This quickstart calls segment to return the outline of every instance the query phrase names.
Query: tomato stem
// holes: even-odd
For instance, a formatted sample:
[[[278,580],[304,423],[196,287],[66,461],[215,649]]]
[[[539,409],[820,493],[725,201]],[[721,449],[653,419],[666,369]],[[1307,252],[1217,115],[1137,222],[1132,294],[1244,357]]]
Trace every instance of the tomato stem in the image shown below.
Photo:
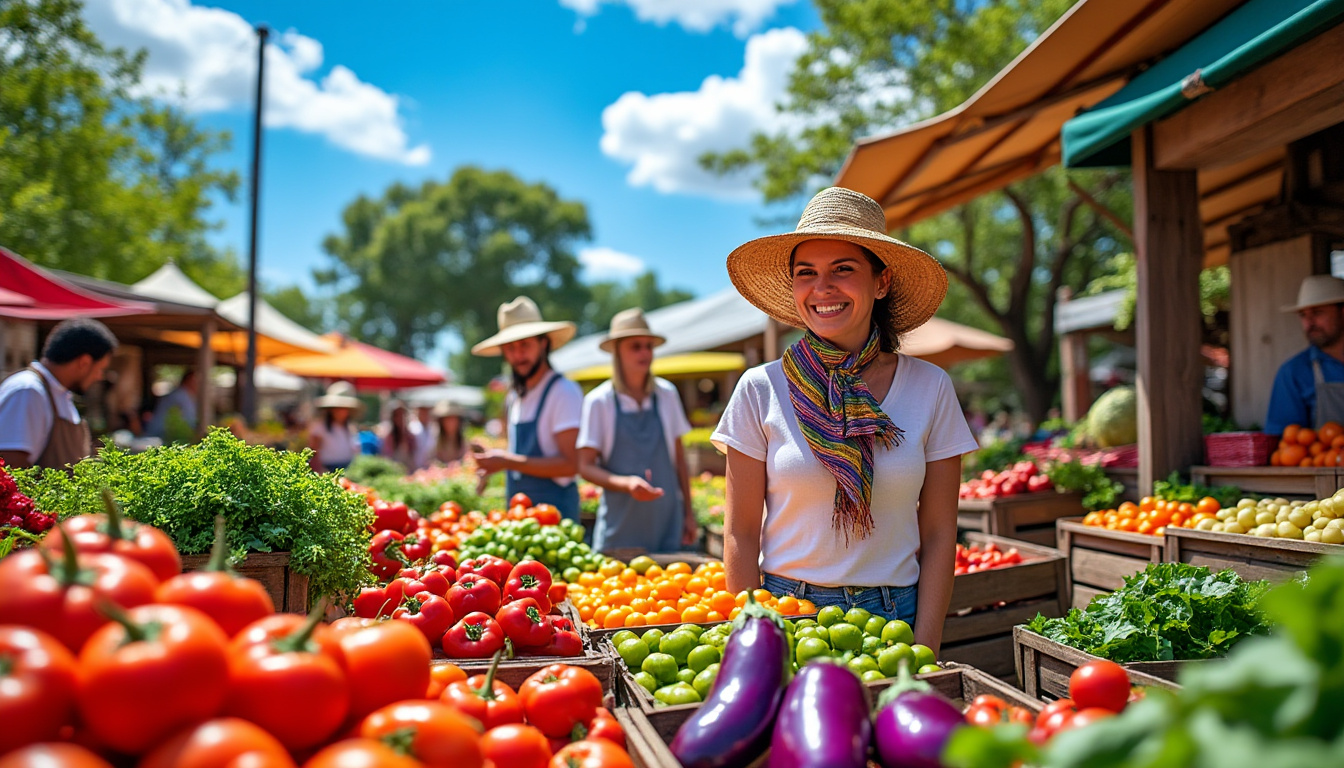
[[[103,486],[101,493],[107,520],[107,536],[113,541],[124,540],[128,538],[122,527],[124,518],[120,507],[117,503],[111,490]]]
[[[111,620],[121,625],[126,633],[126,644],[137,642],[148,642],[158,638],[161,628],[156,622],[150,622],[143,624],[136,623],[125,610],[111,600],[103,599],[96,606],[96,610]]]
[[[272,647],[277,653],[296,652],[317,652],[318,648],[311,643],[312,636],[326,612],[327,599],[324,597],[319,599],[302,626],[287,636],[279,638],[272,643]]]
[[[503,654],[503,649],[496,651],[481,688],[475,690],[476,695],[487,701],[492,701],[497,698],[493,690],[493,684],[499,664]]]
[[[209,560],[204,570],[208,572],[230,572],[228,561],[229,552],[227,542],[225,519],[222,515],[216,515],[214,526],[214,539],[211,550]]]
[[[49,571],[57,580],[64,589],[81,583],[81,576],[77,554],[73,542],[60,523],[56,523],[56,528],[60,531],[63,550],[62,562],[56,563],[49,561]]]

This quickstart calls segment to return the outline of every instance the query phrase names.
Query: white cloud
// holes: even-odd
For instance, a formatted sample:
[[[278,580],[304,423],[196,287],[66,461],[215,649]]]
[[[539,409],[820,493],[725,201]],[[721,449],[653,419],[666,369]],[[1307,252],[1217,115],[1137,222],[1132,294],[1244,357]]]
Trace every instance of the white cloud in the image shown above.
[[[589,279],[623,279],[636,276],[645,270],[645,262],[638,257],[605,247],[589,247],[581,249],[578,257]]]
[[[604,132],[600,145],[605,155],[632,165],[626,180],[633,186],[650,186],[663,193],[691,193],[731,199],[752,199],[756,194],[751,185],[752,174],[744,172],[721,176],[702,169],[697,160],[703,153],[746,147],[753,133],[778,131],[794,125],[798,119],[780,113],[775,106],[785,98],[788,78],[796,60],[808,46],[803,32],[784,27],[753,36],[747,41],[744,66],[736,78],[707,77],[696,91],[650,95],[629,91],[602,112]]]
[[[743,38],[773,15],[778,7],[796,2],[796,0],[560,0],[561,5],[572,9],[584,17],[597,14],[602,4],[624,3],[630,7],[639,20],[664,25],[673,21],[689,31],[705,32],[719,25],[731,22],[734,33]]]
[[[185,107],[200,112],[251,109],[255,85],[256,37],[251,24],[237,14],[222,9],[191,5],[190,0],[98,0],[85,6],[86,21],[107,45],[149,50],[143,85],[152,95],[185,93]],[[311,77],[322,66],[324,54],[321,42],[292,30],[273,34],[267,48],[265,124],[269,127],[293,129],[322,136],[337,146],[367,157],[419,166],[429,162],[432,153],[427,145],[411,146],[399,112],[400,98],[362,80],[348,68],[337,64],[321,79]]]

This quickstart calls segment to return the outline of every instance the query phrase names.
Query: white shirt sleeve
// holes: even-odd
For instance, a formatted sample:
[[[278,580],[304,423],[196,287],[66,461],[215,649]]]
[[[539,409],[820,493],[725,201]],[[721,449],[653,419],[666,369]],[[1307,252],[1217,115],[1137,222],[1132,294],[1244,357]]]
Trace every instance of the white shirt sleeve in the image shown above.
[[[770,383],[763,366],[747,371],[739,381],[711,438],[711,442],[722,452],[727,453],[727,448],[732,448],[756,460],[765,461],[768,455],[768,444],[765,429],[765,408],[768,403]]]
[[[973,435],[957,400],[950,378],[944,373],[940,378],[934,409],[934,415],[930,425],[925,451],[926,461],[932,462],[960,455],[977,450],[979,446]]]
[[[577,443],[578,448],[589,448],[596,449],[601,457],[605,458],[607,451],[606,445],[610,442],[607,438],[611,430],[605,405],[608,398],[604,398],[599,390],[595,390],[587,395],[583,401],[580,431]]]
[[[0,401],[0,450],[27,452],[30,462],[36,462],[46,447],[53,425],[53,415],[51,406],[43,389],[11,384],[11,388]]]
[[[556,383],[550,394],[544,421],[553,435],[572,429],[577,429],[581,426],[584,395],[579,385],[566,379]]]

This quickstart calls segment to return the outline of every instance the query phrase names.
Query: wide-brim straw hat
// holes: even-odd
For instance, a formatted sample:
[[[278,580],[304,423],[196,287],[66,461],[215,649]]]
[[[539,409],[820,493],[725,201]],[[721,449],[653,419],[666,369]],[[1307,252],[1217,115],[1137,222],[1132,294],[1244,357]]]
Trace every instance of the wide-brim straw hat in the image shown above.
[[[607,336],[600,342],[599,347],[602,351],[610,352],[614,351],[617,341],[624,338],[643,337],[652,339],[655,347],[666,343],[666,338],[651,331],[642,310],[638,308],[631,308],[617,313],[612,319]]]
[[[1288,305],[1281,308],[1283,312],[1294,312],[1313,307],[1344,303],[1344,279],[1337,278],[1331,275],[1312,275],[1303,279],[1299,287],[1298,300],[1295,305]]]
[[[537,305],[528,297],[521,296],[500,306],[497,317],[499,332],[475,345],[470,349],[474,356],[500,356],[503,344],[534,337],[546,336],[550,339],[552,352],[574,337],[577,329],[573,322],[548,322],[544,320]]]
[[[356,410],[362,408],[363,403],[355,395],[356,390],[351,383],[343,381],[337,381],[330,385],[325,394],[314,401],[315,406],[320,409],[345,408]]]
[[[435,419],[440,419],[455,416],[461,418],[465,418],[469,416],[470,412],[467,408],[457,403],[447,400],[443,400],[436,404],[431,411],[431,417]]]
[[[777,321],[800,328],[805,326],[794,301],[789,263],[794,250],[800,243],[810,240],[839,240],[859,244],[878,257],[891,271],[891,320],[889,331],[897,335],[913,330],[931,319],[946,295],[948,283],[945,269],[930,254],[887,235],[885,213],[877,202],[863,194],[839,186],[821,190],[807,205],[794,232],[757,238],[737,248],[728,256],[727,266],[731,281],[745,299]]]

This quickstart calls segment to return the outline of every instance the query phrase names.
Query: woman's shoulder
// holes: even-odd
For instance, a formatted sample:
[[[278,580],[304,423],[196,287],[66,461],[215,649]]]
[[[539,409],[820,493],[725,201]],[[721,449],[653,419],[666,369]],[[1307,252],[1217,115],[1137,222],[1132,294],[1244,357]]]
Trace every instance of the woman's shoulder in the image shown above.
[[[609,398],[614,389],[614,387],[611,380],[607,380],[597,386],[592,390],[586,394],[584,398],[586,402],[592,402],[600,400],[603,398]]]
[[[902,353],[899,359],[899,365],[905,367],[907,380],[921,385],[937,387],[941,386],[943,382],[951,382],[950,377],[944,369],[925,360]]]

